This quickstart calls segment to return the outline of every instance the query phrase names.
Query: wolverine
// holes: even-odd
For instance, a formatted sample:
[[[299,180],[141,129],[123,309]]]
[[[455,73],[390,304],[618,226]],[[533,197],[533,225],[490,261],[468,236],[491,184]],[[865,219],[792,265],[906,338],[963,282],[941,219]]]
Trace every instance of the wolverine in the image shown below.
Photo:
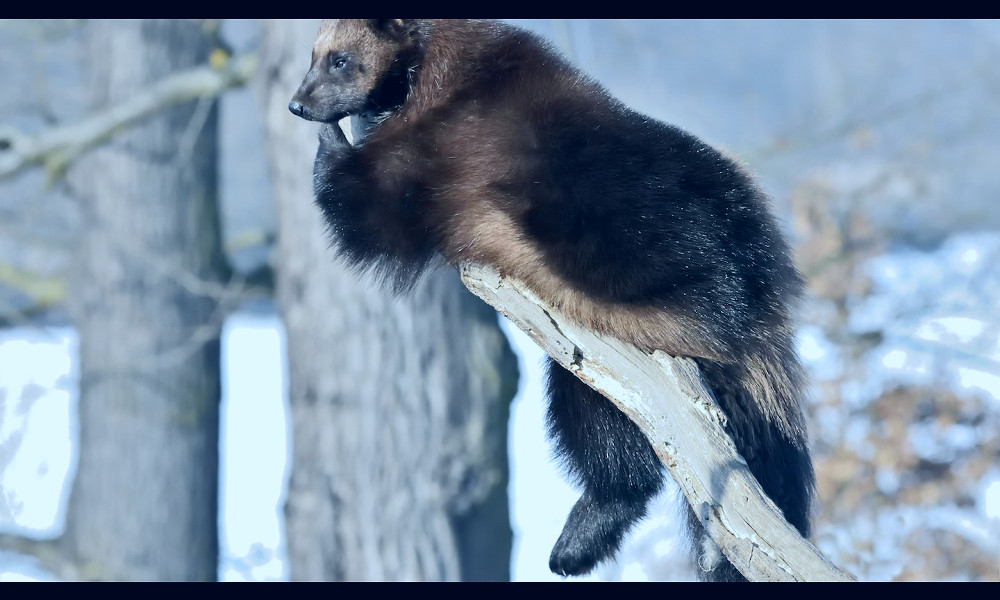
[[[814,479],[801,400],[804,381],[794,347],[792,312],[803,285],[765,196],[741,166],[687,132],[629,109],[533,34],[501,22],[467,20],[324,20],[312,51],[311,66],[288,107],[295,116],[322,123],[314,169],[315,200],[329,226],[336,251],[352,266],[375,273],[397,292],[407,290],[435,261],[483,263],[519,280],[579,324],[644,349],[694,358],[728,418],[727,429],[755,477],[789,522],[807,537]],[[649,501],[662,487],[665,471],[641,430],[608,400],[550,359],[547,365],[548,429],[559,456],[583,491],[551,553],[549,567],[562,576],[584,574],[616,553],[627,531],[645,515]],[[744,579],[708,539],[692,510],[688,514],[703,579],[728,581]],[[359,140],[350,145],[337,122],[350,115],[365,126]]]

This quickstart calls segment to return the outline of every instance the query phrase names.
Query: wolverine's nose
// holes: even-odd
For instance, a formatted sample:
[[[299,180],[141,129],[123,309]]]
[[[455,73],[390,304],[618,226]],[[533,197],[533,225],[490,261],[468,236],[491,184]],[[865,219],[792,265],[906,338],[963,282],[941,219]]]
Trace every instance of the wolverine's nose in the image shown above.
[[[293,101],[289,103],[288,108],[291,113],[302,118],[304,109],[302,105],[298,102]]]

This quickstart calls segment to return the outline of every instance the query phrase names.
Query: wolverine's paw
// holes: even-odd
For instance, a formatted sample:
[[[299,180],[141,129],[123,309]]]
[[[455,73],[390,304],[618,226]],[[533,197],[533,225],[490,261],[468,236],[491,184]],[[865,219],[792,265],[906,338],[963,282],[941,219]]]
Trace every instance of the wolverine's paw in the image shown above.
[[[588,535],[568,534],[565,528],[552,551],[549,561],[549,567],[552,572],[564,577],[583,575],[589,572],[602,560],[608,556],[594,551]]]
[[[562,576],[583,575],[590,571],[600,562],[613,556],[629,528],[645,514],[645,501],[631,502],[626,500],[598,501],[587,491],[572,509],[565,526],[550,555],[549,566],[551,571]]]

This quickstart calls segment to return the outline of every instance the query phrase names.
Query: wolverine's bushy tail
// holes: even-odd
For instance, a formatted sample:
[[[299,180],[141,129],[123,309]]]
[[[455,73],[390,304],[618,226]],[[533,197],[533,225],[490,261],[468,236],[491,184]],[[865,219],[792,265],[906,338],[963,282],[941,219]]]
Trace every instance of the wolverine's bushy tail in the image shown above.
[[[786,519],[804,536],[811,534],[809,518],[813,496],[814,478],[804,418],[800,404],[802,389],[801,368],[794,353],[789,350],[770,356],[755,355],[737,362],[723,364],[703,359],[696,359],[702,374],[728,418],[727,431],[765,492],[783,512]],[[741,581],[745,580],[710,540],[693,511],[689,509],[689,522],[695,542],[696,565],[702,578],[709,581]]]

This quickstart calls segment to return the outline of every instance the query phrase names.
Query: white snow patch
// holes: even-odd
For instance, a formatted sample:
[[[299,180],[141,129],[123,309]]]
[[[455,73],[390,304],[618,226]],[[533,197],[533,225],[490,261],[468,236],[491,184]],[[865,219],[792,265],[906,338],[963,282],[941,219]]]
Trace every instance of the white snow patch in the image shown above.
[[[288,579],[288,574],[282,517],[291,455],[287,392],[287,374],[284,329],[278,315],[258,315],[237,312],[226,321],[222,334],[222,387],[220,447],[220,511],[222,558],[220,578],[226,581],[259,581]]]
[[[1000,325],[1000,268],[1000,233],[983,232],[954,235],[933,251],[926,252],[913,249],[896,250],[872,259],[859,267],[872,281],[872,293],[848,301],[848,328],[856,334],[878,334],[882,341],[869,354],[871,361],[856,378],[857,387],[847,387],[848,397],[858,409],[893,387],[901,384],[949,386],[959,394],[974,391],[995,402],[1000,402]]]
[[[990,519],[996,521],[995,527],[1000,534],[1000,470],[995,470],[983,476],[979,486],[980,490],[977,499],[977,505],[981,513]]]
[[[797,341],[797,348],[804,365],[808,368],[810,376],[813,381],[836,379],[842,370],[842,357],[838,347],[830,342],[820,327],[811,325],[804,325],[798,330]]]
[[[931,341],[965,344],[972,342],[986,330],[986,325],[982,320],[965,317],[949,317],[932,318],[919,324],[915,332],[915,336]]]
[[[74,359],[77,343],[75,332],[67,328],[40,329],[36,328],[18,328],[0,331],[0,531],[37,539],[53,539],[62,533],[71,472],[75,469],[77,436],[74,423],[77,395],[77,376]]]

